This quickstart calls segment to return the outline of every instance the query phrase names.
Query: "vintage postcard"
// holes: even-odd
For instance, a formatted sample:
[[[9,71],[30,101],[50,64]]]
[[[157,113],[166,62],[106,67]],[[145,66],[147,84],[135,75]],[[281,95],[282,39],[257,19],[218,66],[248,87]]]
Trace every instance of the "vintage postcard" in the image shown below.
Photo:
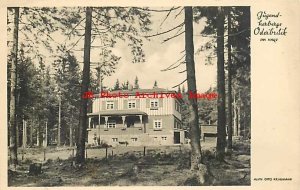
[[[299,0],[255,2],[249,1],[189,1],[183,2],[163,1],[121,1],[117,2],[91,1],[50,1],[9,1],[0,3],[2,28],[1,47],[3,68],[1,72],[1,104],[3,108],[1,116],[1,160],[0,189],[27,188],[104,188],[166,188],[171,186],[177,189],[203,188],[220,189],[300,189],[300,104],[298,100],[300,72]]]

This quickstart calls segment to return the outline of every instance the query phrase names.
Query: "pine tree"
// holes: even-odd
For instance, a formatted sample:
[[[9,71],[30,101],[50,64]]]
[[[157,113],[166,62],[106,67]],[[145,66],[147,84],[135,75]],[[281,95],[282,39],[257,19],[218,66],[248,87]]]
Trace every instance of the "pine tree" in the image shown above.
[[[137,75],[134,82],[134,89],[139,89],[139,84]]]
[[[19,8],[15,6],[14,11],[14,19],[13,40],[12,61],[10,73],[10,116],[9,121],[10,141],[10,158],[11,164],[13,164],[15,168],[18,163],[17,152],[17,133],[16,112],[16,95],[17,77],[16,73],[17,69],[17,64],[18,56],[17,58],[18,52],[18,45],[19,15]]]
[[[228,89],[228,103],[227,107],[228,111],[227,110],[228,114],[227,120],[228,122],[228,134],[227,151],[230,152],[232,151],[232,141],[233,129],[232,122],[233,118],[232,113],[232,69],[231,50],[231,9],[229,6],[226,10],[227,14],[227,27],[228,35],[227,39],[228,61],[227,59],[228,64],[226,65],[228,65],[227,70],[228,68],[228,78],[227,76],[228,85],[227,83]]]
[[[226,14],[228,22],[227,27],[228,36],[227,45],[224,39],[224,48],[226,45],[228,54],[227,64],[228,78],[227,76],[228,101],[227,105],[228,127],[228,148],[230,148],[232,142],[231,137],[232,124],[235,126],[233,131],[235,135],[242,135],[241,130],[242,131],[248,131],[243,134],[250,134],[250,118],[251,114],[250,107],[250,7],[227,7],[227,10],[230,9],[230,14]],[[197,7],[195,21],[205,16],[207,20],[207,24],[201,34],[209,35],[213,37],[205,46],[200,48],[200,51],[211,50],[211,56],[215,57],[215,48],[212,48],[214,43],[219,40],[219,43],[221,37],[216,33],[220,25],[218,9],[215,7]],[[232,96],[230,91],[233,91],[235,95],[234,114],[235,122],[231,122],[232,118],[231,109]],[[226,33],[226,23],[223,21],[224,29]],[[242,118],[237,119],[237,115],[241,115]],[[244,110],[248,114],[241,114]],[[226,136],[226,132],[219,132]],[[220,56],[216,55],[220,61]],[[245,126],[243,130],[241,128],[241,126]],[[223,51],[223,53],[227,51]]]
[[[61,100],[62,100],[60,105],[62,114],[61,115],[61,122],[63,127],[60,132],[60,140],[65,143],[72,144],[71,140],[75,139],[73,137],[74,126],[78,121],[79,114],[78,109],[79,111],[80,88],[80,81],[79,66],[77,61],[75,57],[70,52],[66,52],[66,53],[59,56],[58,57],[53,64],[56,71],[55,76],[56,81],[58,85]],[[56,102],[58,101],[56,98]]]
[[[90,62],[91,40],[92,18],[92,8],[87,6],[86,11],[86,16],[85,31],[84,52],[84,63],[82,79],[81,88],[81,94],[83,94],[88,91],[88,87],[90,82]],[[77,143],[76,162],[79,163],[83,163],[85,160],[85,150],[86,134],[87,114],[87,110],[88,100],[84,98],[81,98],[80,113],[79,125],[78,132],[78,139]]]
[[[126,90],[130,89],[129,88],[129,84],[130,86],[128,79],[126,82]]]
[[[127,81],[122,83],[121,88],[123,90],[128,90],[129,85],[129,81],[127,79]]]
[[[113,90],[120,90],[120,84],[118,79],[117,79],[115,84]]]
[[[223,160],[225,155],[226,139],[226,122],[225,101],[225,83],[224,62],[224,26],[225,20],[224,15],[224,11],[222,7],[218,7],[217,33],[217,78],[218,100],[218,112],[217,133],[217,139],[216,156],[219,160]]]
[[[153,87],[154,88],[158,88],[157,81],[155,80]]]
[[[85,19],[86,23],[85,30],[84,57],[84,64],[81,87],[81,95],[87,91],[88,91],[90,81],[90,60],[91,38],[91,31],[97,33],[101,39],[101,41],[106,40],[105,42],[109,44],[111,48],[113,47],[116,42],[116,39],[120,39],[126,41],[131,49],[131,52],[133,56],[133,63],[145,61],[145,57],[144,53],[142,49],[143,42],[142,38],[144,38],[139,34],[146,32],[150,30],[148,27],[151,23],[149,19],[150,14],[140,10],[134,7],[129,8],[117,7],[119,8],[111,7],[94,7],[96,8],[87,7],[84,11],[86,14]],[[85,160],[85,148],[87,115],[87,106],[88,100],[81,98],[80,115],[78,131],[78,141],[77,146],[76,159],[77,163],[83,163]],[[106,30],[106,32],[99,32],[98,26],[101,26],[103,30]],[[94,11],[95,15],[93,17],[91,16]],[[112,50],[109,50],[108,53],[112,53]],[[92,27],[92,23],[96,26]]]
[[[181,89],[179,85],[178,88],[177,92],[180,93],[181,93]]]
[[[193,12],[192,7],[184,7],[185,13],[185,43],[186,59],[185,57],[186,63],[187,77],[188,91],[191,92],[196,93],[197,91],[196,84],[195,69],[194,54],[193,31]],[[194,98],[190,98],[188,99],[189,103],[189,107],[190,117],[189,123],[191,143],[191,170],[198,169],[199,165],[202,161],[201,155],[200,136],[198,113],[198,109],[197,100]]]
[[[182,93],[186,93],[185,86],[183,84],[182,89]]]

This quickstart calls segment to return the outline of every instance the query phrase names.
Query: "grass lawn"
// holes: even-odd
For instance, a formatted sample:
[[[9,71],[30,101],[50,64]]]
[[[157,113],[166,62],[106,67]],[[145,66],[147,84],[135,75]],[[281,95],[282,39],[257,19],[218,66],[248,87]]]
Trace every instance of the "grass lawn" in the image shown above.
[[[92,156],[88,157],[84,166],[72,166],[72,159],[48,159],[42,166],[42,173],[38,175],[29,175],[28,171],[29,165],[32,161],[28,159],[21,162],[16,171],[8,170],[8,185],[11,186],[130,186],[134,185],[143,186],[180,186],[185,185],[190,186],[199,184],[193,174],[189,169],[189,165],[190,161],[188,148],[183,148],[180,152],[176,147],[174,151],[158,151],[144,156],[130,151],[126,153],[115,153],[114,156],[109,155],[108,159]],[[232,156],[226,156],[226,162],[220,162],[215,160],[213,147],[207,146],[203,150],[204,161],[211,173],[211,179],[207,185],[250,185],[250,142],[236,141],[234,144],[234,150]]]

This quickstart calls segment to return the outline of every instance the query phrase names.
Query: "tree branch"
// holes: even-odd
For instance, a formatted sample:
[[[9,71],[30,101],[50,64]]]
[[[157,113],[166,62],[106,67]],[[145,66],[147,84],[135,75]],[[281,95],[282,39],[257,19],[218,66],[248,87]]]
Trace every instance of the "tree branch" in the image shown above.
[[[171,68],[165,69],[160,71],[165,71],[172,70],[178,67],[182,64],[186,63],[187,62],[183,61],[181,62],[177,65]]]
[[[182,23],[177,26],[173,28],[163,32],[152,35],[146,36],[143,36],[147,38],[158,36],[172,31],[176,29],[177,28],[182,27],[180,26],[184,25],[184,23]]]
[[[174,7],[176,8],[172,7],[171,9],[164,9],[166,10],[162,9],[164,10],[158,10],[145,8],[137,7],[132,7],[134,8],[145,11],[158,12],[169,12],[171,10],[171,11],[176,10],[180,8],[180,6],[178,7]]]
[[[179,13],[175,15],[175,19],[181,14],[184,9],[185,8],[182,8]]]
[[[161,27],[163,24],[167,19],[172,11],[172,9],[170,9],[168,13],[160,25]],[[172,8],[174,8],[173,6]]]
[[[179,36],[184,33],[186,32],[184,31],[180,33],[169,38],[165,39],[162,43],[164,43],[170,40]]]
[[[70,36],[75,29],[80,25],[83,20],[85,20],[85,17],[77,23],[74,27],[67,35],[67,36],[70,40]]]
[[[69,52],[69,51],[73,49],[71,48],[74,48],[84,36],[83,34],[81,37],[80,35],[80,38],[72,45],[73,46],[66,51]]]
[[[101,36],[109,31],[110,31],[111,28],[106,28],[106,31],[100,32],[100,31],[97,26],[92,19],[92,22],[94,25],[97,32],[99,36]],[[96,17],[96,19],[97,19],[97,18]],[[104,29],[103,28],[103,30],[104,30]]]
[[[183,56],[174,63],[169,66],[165,69],[164,69],[160,71],[166,70],[170,68],[177,63],[183,59],[186,55],[185,53]]]
[[[181,85],[188,80],[186,79],[179,84],[172,87],[173,88],[175,88]]]

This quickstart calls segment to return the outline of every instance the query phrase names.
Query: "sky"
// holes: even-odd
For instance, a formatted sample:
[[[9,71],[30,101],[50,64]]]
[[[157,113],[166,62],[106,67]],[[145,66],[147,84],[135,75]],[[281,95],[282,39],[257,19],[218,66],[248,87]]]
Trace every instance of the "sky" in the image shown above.
[[[146,61],[143,63],[132,63],[132,58],[130,53],[130,49],[125,43],[118,44],[114,50],[115,54],[121,57],[121,59],[116,68],[115,74],[114,72],[112,76],[107,77],[103,80],[103,84],[109,87],[113,87],[117,79],[122,83],[128,80],[132,85],[136,76],[139,80],[139,84],[141,88],[152,88],[155,80],[156,80],[159,88],[176,89],[171,87],[179,84],[186,79],[186,72],[182,73],[177,73],[186,69],[184,64],[173,70],[167,71],[160,71],[174,63],[184,55],[184,53],[180,53],[184,50],[184,34],[167,42],[162,44],[163,40],[171,36],[172,33],[168,34],[165,34],[161,36],[150,38],[150,41],[144,41],[144,45],[143,48],[146,55]],[[205,65],[207,53],[203,52],[195,55],[196,79],[198,92],[205,92],[211,87],[216,85],[216,64],[210,65]],[[152,18],[153,24],[151,25],[152,30],[149,34],[154,34],[162,32],[172,28],[184,21],[183,14],[182,14],[175,19],[175,13],[170,15],[166,21],[160,26],[165,17],[167,12],[161,13],[153,13]],[[194,41],[195,51],[209,39],[207,39],[194,35]],[[199,34],[203,29],[205,24],[205,20],[201,20],[199,24],[194,23],[194,34]],[[186,90],[188,84],[184,83]],[[95,59],[97,59],[95,54]]]
[[[119,62],[116,67],[115,73],[110,76],[104,78],[103,83],[104,86],[113,87],[117,79],[122,83],[128,80],[132,84],[134,83],[134,79],[138,76],[140,88],[152,88],[155,80],[157,81],[158,87],[176,91],[178,87],[172,88],[186,79],[186,72],[178,73],[179,72],[185,70],[185,64],[180,65],[178,68],[168,71],[161,71],[174,63],[185,54],[181,52],[184,50],[185,43],[183,34],[165,43],[162,43],[163,40],[175,34],[177,30],[176,31],[152,38],[148,41],[145,39],[143,49],[146,56],[146,61],[142,63],[132,63],[132,58],[129,47],[123,42],[117,44],[112,52],[121,57]],[[206,57],[210,52],[200,52],[200,54],[195,54],[196,81],[198,92],[205,92],[211,87],[216,86],[216,64],[206,65]],[[159,33],[170,29],[178,25],[184,21],[184,16],[183,12],[175,18],[180,9],[171,13],[166,20],[162,23],[168,12],[152,12],[152,16],[151,19],[152,23],[151,27],[152,31],[148,35]],[[194,22],[194,48],[196,52],[199,47],[209,40],[208,38],[199,36],[205,25],[205,20],[200,20],[199,24]],[[39,50],[45,57],[46,65],[51,65],[53,61],[53,55],[41,47]],[[99,53],[100,49],[91,49],[91,62],[96,62],[100,60]],[[77,59],[80,63],[81,69],[83,66],[83,51],[74,51]],[[66,36],[56,33],[55,32],[52,36],[57,43],[66,39]],[[74,49],[77,50],[83,49],[83,44],[84,38],[82,38]],[[97,72],[91,65],[91,71],[95,73]],[[96,40],[92,45],[99,45]],[[184,83],[186,90],[187,88],[187,82]],[[159,7],[155,8],[151,7],[151,9],[160,9]],[[168,9],[168,7],[163,7],[163,9]],[[216,62],[212,59],[212,63]]]

